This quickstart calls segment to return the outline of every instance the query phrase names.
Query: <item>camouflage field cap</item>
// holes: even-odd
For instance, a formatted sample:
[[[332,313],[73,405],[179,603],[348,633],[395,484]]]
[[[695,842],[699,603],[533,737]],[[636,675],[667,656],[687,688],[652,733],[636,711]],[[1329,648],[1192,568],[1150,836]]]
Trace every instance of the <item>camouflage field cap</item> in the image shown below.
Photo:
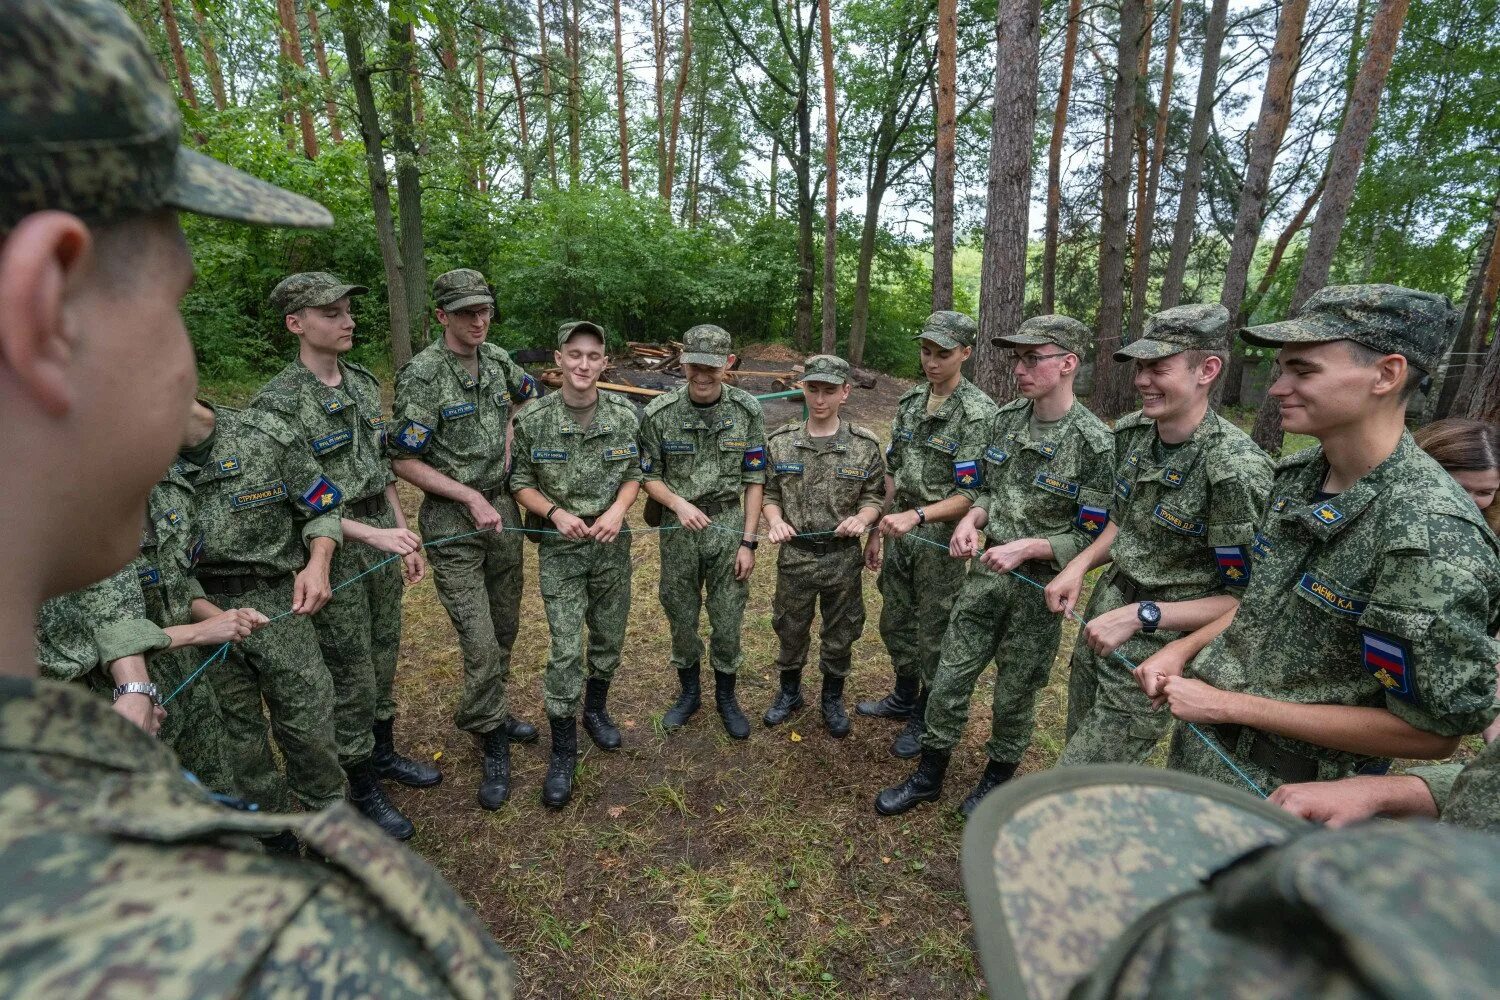
[[[594,333],[602,342],[607,340],[606,333],[602,326],[586,320],[578,320],[564,323],[559,326],[557,337],[557,346],[561,347],[573,336],[580,332]]]
[[[257,224],[305,227],[331,227],[333,216],[317,202],[275,187],[180,145],[182,121],[175,96],[145,40],[120,5],[113,0],[5,0],[0,3],[0,234],[28,215],[47,208],[69,212],[93,224],[108,223],[166,208]]]
[[[992,344],[1015,348],[1032,346],[1053,345],[1083,358],[1089,346],[1091,333],[1087,326],[1073,318],[1057,314],[1032,317],[1024,321],[1014,334],[992,338]]]
[[[484,276],[477,270],[461,268],[445,272],[434,281],[434,298],[438,307],[446,312],[450,312],[482,304],[494,305],[494,298]]]
[[[1108,949],[1141,916],[1162,902],[1195,889],[1202,879],[1248,851],[1284,840],[1307,823],[1227,785],[1179,772],[1114,765],[1069,767],[1032,775],[1007,784],[985,798],[966,826],[963,848],[963,878],[990,996],[1061,1000],[1097,966]]]
[[[924,323],[921,331],[913,340],[928,340],[944,349],[952,349],[975,346],[978,330],[976,322],[965,314],[954,311],[939,311],[931,314]]]
[[[1148,318],[1140,338],[1116,351],[1113,356],[1116,361],[1135,359],[1158,360],[1189,350],[1228,352],[1228,331],[1230,319],[1227,309],[1218,303],[1180,306],[1161,311]]]
[[[804,364],[804,371],[800,381],[805,382],[820,382],[838,385],[847,384],[851,367],[846,360],[832,355],[816,355],[807,359]]]
[[[681,358],[682,363],[701,365],[708,367],[721,368],[727,367],[731,346],[731,338],[729,333],[720,327],[712,324],[700,324],[688,330],[683,336],[683,351]]]
[[[304,272],[286,277],[274,287],[269,296],[269,305],[278,315],[286,316],[305,308],[328,305],[346,296],[364,295],[369,291],[366,287],[347,283],[327,272]]]
[[[1399,354],[1428,374],[1436,373],[1451,342],[1459,315],[1446,296],[1385,284],[1327,286],[1310,297],[1297,317],[1285,321],[1241,329],[1241,338],[1257,346],[1279,347],[1289,343],[1319,343],[1345,339],[1355,341],[1383,354]]]

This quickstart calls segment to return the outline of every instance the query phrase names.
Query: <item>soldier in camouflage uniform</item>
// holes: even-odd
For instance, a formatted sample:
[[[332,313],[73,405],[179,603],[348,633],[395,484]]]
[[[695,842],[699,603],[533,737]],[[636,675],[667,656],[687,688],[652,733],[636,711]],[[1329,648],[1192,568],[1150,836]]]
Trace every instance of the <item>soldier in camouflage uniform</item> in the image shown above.
[[[313,619],[323,659],[332,677],[335,694],[335,730],[341,765],[349,779],[352,803],[365,815],[399,840],[411,838],[415,828],[381,789],[380,777],[418,788],[436,785],[442,777],[435,767],[409,759],[395,750],[393,685],[400,639],[403,575],[415,584],[425,572],[420,539],[407,528],[384,447],[385,433],[379,382],[372,372],[339,356],[353,347],[354,322],[350,298],[368,291],[320,271],[290,275],[273,288],[268,306],[299,339],[299,357],[265,385],[249,405],[276,416],[296,430],[316,463],[346,494],[340,509],[345,544],[335,554],[330,577],[348,582]],[[382,564],[393,553],[404,560]]]
[[[746,740],[751,730],[736,700],[736,679],[741,660],[740,632],[757,545],[756,532],[765,482],[765,435],[760,403],[750,394],[724,381],[733,359],[729,334],[717,326],[699,325],[684,333],[682,362],[687,384],[652,401],[646,408],[640,434],[640,459],[647,495],[665,512],[660,539],[661,567],[659,593],[672,636],[671,662],[679,677],[680,696],[661,718],[665,729],[681,728],[701,705],[699,670],[704,647],[698,633],[700,610],[705,603],[711,631],[709,655],[715,678],[716,706],[729,736]]]
[[[1061,638],[1061,619],[1048,610],[1041,587],[1107,528],[1113,479],[1113,438],[1108,428],[1074,397],[1073,382],[1090,340],[1088,328],[1070,317],[1051,315],[1028,319],[1012,335],[991,341],[1016,353],[1013,372],[1021,398],[1000,407],[987,433],[981,486],[974,506],[956,526],[949,548],[954,558],[974,558],[956,600],[942,642],[941,655],[925,712],[920,766],[906,781],[878,794],[876,811],[893,816],[939,797],[950,756],[961,740],[977,678],[993,659],[997,669],[987,763],[980,781],[960,807],[967,817],[987,793],[1013,775],[1034,734],[1036,696],[1045,685]]]
[[[436,316],[445,333],[403,366],[396,378],[395,411],[387,441],[397,475],[425,492],[418,519],[422,539],[428,546],[438,594],[458,636],[463,658],[464,686],[454,717],[458,728],[473,735],[481,745],[483,777],[477,795],[482,808],[498,809],[508,797],[509,742],[535,743],[537,729],[508,712],[507,690],[511,653],[519,625],[523,551],[520,517],[507,484],[507,462],[512,416],[519,407],[540,395],[538,384],[500,347],[486,341],[495,302],[482,274],[472,269],[456,269],[439,276],[434,283]]]
[[[867,429],[841,419],[840,412],[849,395],[849,364],[841,358],[822,354],[806,360],[801,385],[809,419],[790,422],[770,434],[767,442],[769,468],[764,505],[769,541],[780,544],[772,621],[779,640],[780,690],[762,719],[768,727],[780,724],[804,704],[799,686],[809,650],[812,619],[820,606],[822,615],[819,658],[822,681],[820,706],[825,726],[835,739],[847,736],[851,727],[843,701],[843,687],[850,668],[850,649],[863,631],[865,620],[860,540],[879,520],[885,508],[885,467],[878,438]],[[878,565],[881,540],[878,533],[870,534],[870,561]]]
[[[894,483],[894,512],[885,516],[880,529],[890,538],[878,582],[883,601],[879,627],[896,675],[894,692],[882,699],[857,705],[860,715],[907,720],[891,749],[900,758],[918,756],[928,692],[937,668],[941,637],[965,574],[943,550],[949,543],[953,524],[969,510],[983,481],[982,455],[989,426],[997,408],[991,399],[961,375],[961,365],[971,355],[977,332],[976,322],[962,313],[944,311],[931,314],[918,337],[926,383],[908,391],[899,402],[886,462]]]
[[[1209,394],[1227,356],[1228,312],[1214,304],[1176,307],[1150,317],[1142,338],[1114,353],[1117,361],[1133,361],[1144,408],[1115,421],[1114,487],[1111,524],[1047,586],[1047,600],[1053,611],[1072,612],[1086,572],[1111,561],[1113,566],[1096,582],[1072,659],[1068,696],[1067,742],[1059,764],[1145,762],[1172,724],[1167,713],[1154,711],[1127,667],[1111,654],[1117,650],[1136,665],[1163,647],[1174,633],[1196,630],[1231,610],[1250,582],[1250,545],[1269,486],[1271,463],[1262,450],[1231,422],[1210,410]]]
[[[1465,491],[1404,431],[1405,402],[1425,374],[1437,370],[1456,318],[1445,297],[1386,285],[1327,287],[1311,297],[1298,318],[1241,332],[1249,343],[1280,348],[1281,374],[1270,391],[1281,403],[1286,430],[1316,436],[1321,444],[1282,460],[1253,544],[1251,586],[1232,621],[1185,669],[1142,664],[1143,687],[1166,701],[1176,718],[1195,723],[1265,792],[1283,784],[1385,771],[1392,758],[1440,759],[1451,755],[1461,735],[1479,732],[1495,715],[1495,671],[1500,645],[1491,637],[1500,624],[1500,547]],[[1228,782],[1243,782],[1205,741],[1179,727],[1169,751],[1169,765]]]
[[[80,588],[127,565],[137,552],[148,495],[179,446],[195,383],[191,347],[174,305],[191,280],[191,261],[173,211],[194,211],[261,223],[327,226],[332,220],[322,208],[180,148],[178,103],[143,38],[118,5],[104,0],[5,3],[0,23],[0,344],[0,406],[9,440],[0,460],[0,542],[10,561],[0,585],[0,658],[8,675],[0,679],[0,994],[41,1000],[135,991],[167,996],[353,995],[509,997],[515,989],[509,963],[475,917],[433,871],[343,806],[315,815],[277,817],[225,810],[185,778],[170,751],[111,712],[107,703],[74,686],[37,679],[30,666],[32,619],[41,598]],[[265,857],[253,838],[294,827],[325,861]]]
[[[624,520],[639,491],[641,478],[637,433],[639,426],[634,407],[619,396],[598,391],[597,382],[608,362],[603,328],[583,320],[560,326],[555,359],[563,375],[562,389],[530,407],[516,419],[512,484],[517,501],[546,534],[538,536],[540,586],[550,634],[550,652],[544,680],[545,703],[552,734],[552,751],[541,799],[547,807],[560,808],[570,800],[577,757],[576,718],[582,697],[584,726],[596,746],[609,753],[620,749],[622,739],[607,710],[608,689],[620,662],[630,604],[631,574],[631,536]]]

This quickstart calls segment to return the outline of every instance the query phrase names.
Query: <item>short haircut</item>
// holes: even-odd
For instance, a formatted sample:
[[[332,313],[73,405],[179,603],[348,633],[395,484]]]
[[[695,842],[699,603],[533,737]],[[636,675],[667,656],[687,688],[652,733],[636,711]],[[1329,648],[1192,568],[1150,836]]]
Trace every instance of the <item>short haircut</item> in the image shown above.
[[[1357,341],[1345,339],[1343,342],[1355,363],[1365,367],[1373,366],[1393,352],[1383,352],[1369,347]],[[1415,365],[1407,358],[1408,364],[1406,381],[1400,392],[1399,399],[1403,403],[1409,400],[1428,377],[1428,373]]]

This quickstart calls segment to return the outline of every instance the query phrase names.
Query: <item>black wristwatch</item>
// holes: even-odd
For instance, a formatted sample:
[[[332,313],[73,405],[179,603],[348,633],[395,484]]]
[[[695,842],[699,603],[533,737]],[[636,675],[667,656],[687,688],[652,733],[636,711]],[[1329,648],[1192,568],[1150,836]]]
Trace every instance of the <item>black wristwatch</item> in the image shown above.
[[[746,548],[753,552],[758,549],[759,544],[759,540],[746,540],[742,539],[740,543],[741,546]]]
[[[1150,634],[1155,632],[1160,625],[1161,613],[1159,606],[1155,603],[1150,601],[1139,601],[1138,616],[1142,626],[1141,630],[1143,634]]]
[[[926,522],[926,517],[925,508],[922,506],[917,506],[913,508],[918,518],[918,526],[924,525]]]

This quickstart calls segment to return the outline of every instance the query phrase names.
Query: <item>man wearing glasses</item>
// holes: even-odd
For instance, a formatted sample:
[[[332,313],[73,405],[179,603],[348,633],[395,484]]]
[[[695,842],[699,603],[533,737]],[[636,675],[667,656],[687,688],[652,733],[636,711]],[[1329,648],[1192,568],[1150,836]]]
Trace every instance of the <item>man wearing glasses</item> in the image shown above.
[[[1061,618],[1048,610],[1041,587],[1107,527],[1113,474],[1112,432],[1074,397],[1074,381],[1089,341],[1089,329],[1073,318],[1050,314],[1026,320],[1012,336],[995,338],[992,343],[1011,348],[1020,398],[1000,408],[990,424],[978,499],[954,530],[948,549],[955,560],[976,557],[954,604],[925,713],[919,766],[910,779],[877,795],[876,811],[891,816],[939,797],[949,758],[962,737],[976,680],[993,659],[998,670],[986,769],[961,809],[967,816],[987,792],[1012,777],[1035,731],[1035,696],[1045,685],[1061,636]]]

